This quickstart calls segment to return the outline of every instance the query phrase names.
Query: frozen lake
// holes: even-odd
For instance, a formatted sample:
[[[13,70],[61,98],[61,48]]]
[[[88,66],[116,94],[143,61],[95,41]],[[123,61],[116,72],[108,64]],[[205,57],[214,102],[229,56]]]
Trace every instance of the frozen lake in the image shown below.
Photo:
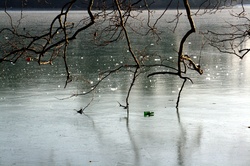
[[[178,118],[175,107],[176,100],[181,81],[172,76],[158,76],[147,79],[143,73],[136,83],[130,98],[130,113],[129,122],[126,118],[126,111],[120,107],[117,101],[123,103],[126,96],[127,87],[130,83],[131,75],[115,75],[106,80],[95,92],[85,96],[79,96],[64,100],[58,100],[85,90],[81,76],[86,76],[95,82],[98,77],[95,72],[109,68],[112,62],[123,63],[127,60],[117,56],[118,52],[126,53],[126,48],[121,47],[113,52],[112,45],[107,49],[103,48],[88,49],[90,45],[81,45],[76,42],[69,50],[72,56],[69,60],[71,69],[76,79],[64,90],[65,72],[61,61],[57,61],[51,66],[39,66],[35,63],[28,63],[24,60],[16,64],[0,63],[0,165],[16,165],[20,166],[47,165],[81,165],[110,166],[162,166],[207,165],[246,166],[250,164],[250,114],[250,57],[240,60],[235,56],[222,55],[211,48],[205,48],[202,53],[201,59],[204,72],[202,76],[191,73],[194,83],[187,83],[183,91],[179,108],[180,120]],[[198,46],[199,40],[190,41],[188,50],[195,55],[201,50]],[[81,116],[75,112],[85,106],[91,101],[93,96],[93,101]],[[160,50],[164,53],[168,48],[151,44],[153,50]],[[154,111],[154,117],[143,117],[144,111]],[[174,43],[163,43],[169,46],[174,45],[178,42],[178,36],[172,36]],[[206,27],[206,22],[201,19],[197,27]],[[43,12],[46,21],[51,13]],[[215,20],[209,26],[217,25],[219,20]],[[186,27],[185,23],[180,23],[181,29]],[[31,14],[35,17],[36,13],[28,12],[27,17]],[[228,16],[220,14],[223,20]],[[172,57],[170,53],[165,56]]]

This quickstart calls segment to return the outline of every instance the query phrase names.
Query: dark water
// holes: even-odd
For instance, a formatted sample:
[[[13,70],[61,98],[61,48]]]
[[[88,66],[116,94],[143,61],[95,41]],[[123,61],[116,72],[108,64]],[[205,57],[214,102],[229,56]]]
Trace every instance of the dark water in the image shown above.
[[[112,44],[106,47],[93,47],[92,31],[82,33],[79,40],[83,38],[87,40],[73,42],[69,47],[69,58],[70,70],[73,76],[73,82],[63,89],[66,77],[62,59],[58,58],[53,65],[45,65],[39,66],[34,62],[27,63],[23,58],[17,64],[0,63],[0,165],[113,165],[117,166],[148,165],[249,165],[250,145],[250,114],[249,110],[250,106],[250,79],[249,56],[242,60],[230,55],[223,55],[213,48],[206,46],[201,52],[201,44],[204,40],[200,35],[192,35],[185,47],[185,51],[200,61],[205,73],[200,76],[190,71],[189,75],[193,80],[195,84],[187,83],[182,95],[179,109],[181,122],[178,122],[175,106],[177,94],[182,82],[178,78],[171,76],[158,76],[147,78],[147,74],[154,70],[141,74],[136,83],[130,98],[130,119],[128,123],[125,118],[126,114],[116,101],[123,103],[132,77],[128,74],[120,72],[110,77],[97,88],[95,92],[85,96],[74,97],[66,100],[59,100],[72,94],[86,92],[88,87],[98,82],[98,72],[114,68],[120,64],[130,63],[130,59],[127,55],[127,49],[122,43]],[[143,50],[151,55],[157,52],[156,56],[152,56],[152,60],[158,62],[159,55],[166,57],[170,62],[175,60],[176,52],[181,36],[188,28],[188,24],[181,21],[177,30],[178,36],[163,28],[164,24],[159,24],[159,29],[164,34],[161,42],[157,43],[152,39],[134,37],[132,40],[135,50]],[[25,15],[26,23],[20,24],[35,33],[36,27],[43,28],[56,12],[42,12],[42,18],[40,12],[27,12]],[[212,15],[195,19],[198,30],[203,30],[208,27],[214,29],[221,27],[222,22],[228,19],[228,11],[216,15],[217,19]],[[83,115],[77,114],[74,110],[85,106],[91,101],[93,96],[95,98]],[[156,116],[147,118],[143,116],[143,111],[154,111]],[[1,27],[6,24],[6,19],[1,12]],[[77,19],[80,14],[76,12],[72,18]],[[6,36],[1,36],[1,40],[6,40]],[[35,22],[38,26],[34,26]]]

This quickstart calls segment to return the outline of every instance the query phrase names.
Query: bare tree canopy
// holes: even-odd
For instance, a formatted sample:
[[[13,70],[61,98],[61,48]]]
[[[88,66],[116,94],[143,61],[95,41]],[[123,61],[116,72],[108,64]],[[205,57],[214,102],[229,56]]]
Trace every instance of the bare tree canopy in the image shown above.
[[[66,0],[36,0],[32,1],[26,0],[17,0],[19,1],[13,0],[4,0],[0,2],[0,8],[6,8],[4,7],[11,8],[38,8],[43,9],[41,8],[55,9],[59,9],[65,4],[70,1]],[[209,7],[220,6],[231,6],[229,5],[235,4],[240,1],[234,1],[228,0],[224,1],[212,0],[190,0],[189,3],[192,9],[193,8],[206,7],[211,6]],[[151,8],[160,9],[164,9],[166,4],[170,2],[172,0],[147,0],[147,3],[151,4]],[[86,9],[89,3],[85,0],[78,0],[73,4],[72,8],[75,9]],[[95,0],[93,5],[102,8],[103,3],[108,4],[112,4],[114,0]],[[171,4],[170,8],[174,8],[178,5],[182,8],[184,8],[184,4],[183,1],[177,0],[176,1],[172,1]],[[142,5],[143,1],[139,2],[137,3],[141,5]],[[249,3],[250,1],[245,0],[246,3]],[[136,2],[136,0],[133,1]]]
[[[0,63],[10,62],[15,64],[21,59],[36,61],[40,64],[48,64],[52,65],[55,60],[59,58],[63,59],[67,75],[66,78],[65,86],[74,80],[70,72],[68,61],[69,56],[67,51],[73,41],[77,39],[82,33],[87,32],[93,36],[93,46],[103,47],[113,43],[122,41],[128,51],[129,55],[125,55],[131,60],[126,64],[119,64],[114,67],[104,71],[99,71],[99,80],[91,85],[90,89],[83,94],[76,93],[71,96],[86,95],[94,91],[101,83],[104,80],[114,73],[121,72],[132,73],[132,78],[129,86],[124,104],[119,105],[127,110],[127,115],[129,115],[129,97],[138,76],[147,71],[147,77],[152,77],[156,75],[172,75],[182,79],[182,85],[179,91],[176,106],[178,109],[181,93],[187,81],[193,82],[188,73],[191,72],[199,74],[203,74],[203,70],[199,60],[193,58],[185,52],[185,46],[189,37],[193,34],[198,34],[193,17],[196,16],[215,13],[224,9],[238,5],[241,9],[239,13],[230,12],[232,16],[244,21],[240,24],[228,23],[229,27],[228,32],[218,32],[210,30],[204,30],[202,33],[205,37],[210,45],[225,53],[233,54],[242,58],[250,52],[250,48],[245,48],[244,45],[249,39],[249,19],[246,14],[243,1],[229,0],[201,0],[197,1],[191,0],[183,0],[179,1],[171,0],[166,1],[140,0],[129,1],[125,0],[66,0],[56,1],[42,0],[38,1],[20,0],[18,5],[17,1],[6,0],[1,2],[1,6],[4,10],[10,25],[0,29],[0,36],[9,36],[4,40],[0,41],[0,48],[1,52],[0,59]],[[158,30],[158,26],[159,22],[165,21],[165,29],[177,34],[176,29],[181,18],[183,18],[188,22],[189,26],[188,30],[184,32],[179,42],[178,49],[174,51],[176,60],[170,66],[166,57],[158,54],[159,61],[153,61],[152,59],[156,54],[152,55],[142,50],[138,51],[134,48],[134,42],[130,41],[133,35],[148,36],[153,37],[156,43],[163,38]],[[42,29],[39,34],[34,34],[24,27],[22,23],[23,18],[23,9],[32,7],[37,8],[43,7],[60,8],[60,11],[46,28]],[[8,9],[13,8],[20,8],[20,16],[16,21],[12,16]],[[72,9],[81,9],[82,17],[77,20],[72,19]],[[176,14],[168,20],[162,18],[167,18],[169,9],[176,9]],[[154,10],[158,8],[163,9],[160,14],[155,15]]]

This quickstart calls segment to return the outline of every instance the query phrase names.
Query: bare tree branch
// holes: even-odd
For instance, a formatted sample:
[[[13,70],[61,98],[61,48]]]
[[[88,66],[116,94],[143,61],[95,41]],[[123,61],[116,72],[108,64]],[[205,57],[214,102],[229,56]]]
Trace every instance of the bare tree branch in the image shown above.
[[[123,105],[118,102],[121,107],[127,109],[127,116],[129,116],[129,99],[137,79],[143,75],[149,77],[160,75],[174,75],[183,81],[177,97],[176,108],[178,109],[182,92],[187,81],[193,83],[191,78],[188,75],[188,71],[192,70],[201,75],[203,71],[200,65],[200,58],[198,62],[185,51],[186,42],[191,35],[197,31],[192,17],[207,14],[211,14],[226,9],[235,5],[235,1],[231,0],[204,0],[200,2],[199,8],[191,13],[189,0],[161,2],[165,5],[162,11],[157,11],[156,15],[151,6],[159,1],[139,0],[132,1],[128,0],[98,1],[91,0],[85,1],[87,11],[82,11],[80,20],[74,21],[70,20],[73,6],[77,4],[78,0],[71,0],[64,4],[59,12],[51,21],[47,28],[40,31],[40,33],[34,34],[26,29],[20,29],[24,17],[22,9],[17,21],[13,20],[12,16],[5,7],[5,13],[9,21],[10,26],[0,29],[0,35],[4,34],[8,34],[8,40],[0,41],[2,53],[0,57],[0,63],[9,62],[15,63],[24,58],[36,62],[40,65],[45,64],[52,64],[58,57],[63,59],[66,76],[65,89],[70,82],[77,80],[71,75],[68,54],[71,43],[79,37],[81,33],[87,32],[91,37],[92,47],[103,47],[116,42],[121,42],[128,51],[129,54],[124,54],[124,59],[127,60],[126,64],[118,64],[106,69],[99,70],[97,74],[99,79],[90,83],[88,82],[84,92],[76,93],[66,98],[76,97],[82,95],[94,94],[96,89],[100,86],[102,82],[116,73],[128,73],[132,75],[125,99],[125,104]],[[249,29],[250,21],[246,14],[243,1],[242,0],[237,4],[240,4],[242,9],[237,13],[231,12],[231,16],[243,21],[235,24],[228,21],[227,31],[222,32],[209,30],[202,33],[211,46],[217,48],[220,52],[235,55],[241,58],[245,57],[250,51],[250,48],[244,44],[249,41],[250,32]],[[189,28],[179,40],[178,50],[172,55],[176,61],[170,61],[166,55],[163,55],[156,50],[151,50],[146,46],[137,46],[133,39],[134,35],[147,38],[153,39],[153,43],[157,43],[162,40],[162,32],[157,28],[165,24],[164,30],[170,30],[175,34],[182,17],[188,22]],[[168,13],[174,3],[176,12],[170,17]],[[180,9],[184,6],[184,10]],[[172,24],[171,29],[169,24]]]

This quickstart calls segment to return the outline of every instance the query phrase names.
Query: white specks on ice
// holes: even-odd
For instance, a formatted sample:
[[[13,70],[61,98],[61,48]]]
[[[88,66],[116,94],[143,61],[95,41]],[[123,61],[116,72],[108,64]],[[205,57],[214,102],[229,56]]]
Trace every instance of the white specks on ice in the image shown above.
[[[119,88],[115,87],[113,87],[109,89],[111,89],[111,91],[115,91]]]

